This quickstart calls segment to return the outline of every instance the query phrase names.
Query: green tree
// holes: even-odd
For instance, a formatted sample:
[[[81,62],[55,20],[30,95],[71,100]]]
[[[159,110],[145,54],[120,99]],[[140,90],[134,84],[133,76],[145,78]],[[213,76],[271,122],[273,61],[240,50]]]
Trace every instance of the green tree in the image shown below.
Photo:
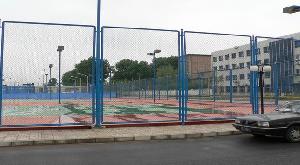
[[[56,86],[57,84],[57,79],[55,78],[51,78],[48,83],[48,86]]]
[[[170,65],[165,65],[167,66],[162,66],[157,69],[157,77],[163,77],[177,75],[178,73],[177,69],[174,69],[174,67]]]
[[[123,59],[125,60],[122,60],[117,63],[116,62],[114,74],[112,80],[116,82],[121,81],[125,81],[136,80],[140,78],[143,79],[152,77],[151,76],[151,68],[147,61],[143,61],[139,62],[128,59]]]
[[[162,57],[156,58],[156,67],[159,68],[168,66],[172,66],[174,68],[172,69],[178,70],[178,57],[174,56],[170,56],[172,57]]]
[[[87,75],[89,79],[89,83],[91,84],[92,77],[93,59],[91,56],[90,58],[83,60],[80,63],[76,64],[74,69],[63,74],[62,79],[62,84],[65,86],[69,86],[73,85],[74,80],[72,80],[72,76],[77,78],[81,78],[82,80],[82,85],[86,85],[87,79]],[[110,65],[108,61],[109,60],[103,60],[104,67],[103,68],[104,79],[107,79],[109,75],[109,71]]]

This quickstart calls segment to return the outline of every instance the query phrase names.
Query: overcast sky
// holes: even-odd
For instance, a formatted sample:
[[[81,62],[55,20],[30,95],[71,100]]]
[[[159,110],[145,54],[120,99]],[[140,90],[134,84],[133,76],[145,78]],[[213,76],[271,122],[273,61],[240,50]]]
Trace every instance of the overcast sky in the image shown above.
[[[300,32],[300,13],[290,15],[282,13],[283,7],[294,5],[300,5],[300,0],[102,0],[102,25],[109,26],[118,26],[137,27],[158,28],[179,30],[182,28],[185,30],[255,35],[270,36],[280,36]],[[66,58],[62,70],[63,73],[72,69],[76,63],[92,55],[92,33],[87,29],[66,29],[62,28],[60,33],[56,32],[57,29],[45,28],[35,28],[18,26],[10,30],[11,35],[7,35],[4,59],[4,78],[24,83],[32,81],[32,75],[39,75],[33,77],[35,83],[41,82],[41,75],[38,73],[47,68],[49,63],[54,63],[53,77],[57,77],[57,58],[56,45],[61,42],[65,45],[70,47],[69,51],[64,51]],[[96,25],[96,18],[97,0],[0,0],[0,18],[5,21],[23,21],[46,22],[81,24]],[[121,59],[129,58],[151,62],[151,58],[145,54],[155,49],[160,49],[163,51],[158,56],[162,56],[178,55],[178,50],[177,33],[172,33],[125,31],[120,30],[112,31],[108,29],[104,38],[104,56],[113,65]],[[199,36],[190,37],[190,42],[187,38],[187,53],[210,54],[211,52],[248,43],[249,38],[222,38],[219,36],[207,36],[203,35]],[[62,40],[64,34],[67,37]],[[26,70],[23,66],[29,66]],[[45,38],[49,40],[44,43]]]
[[[146,27],[177,29],[183,28],[187,30],[192,30],[216,32],[277,36],[299,32],[300,30],[300,13],[291,15],[282,13],[282,8],[291,5],[300,5],[300,0],[102,0],[102,24],[112,26],[123,26]],[[52,22],[88,24],[96,24],[96,8],[97,0],[4,0],[0,0],[0,17],[4,20],[14,20]]]

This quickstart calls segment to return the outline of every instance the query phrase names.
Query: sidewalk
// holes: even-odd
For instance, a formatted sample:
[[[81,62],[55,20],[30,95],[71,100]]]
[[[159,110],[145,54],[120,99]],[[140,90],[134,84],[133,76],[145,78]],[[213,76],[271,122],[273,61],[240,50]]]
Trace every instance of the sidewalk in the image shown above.
[[[19,146],[42,145],[65,144],[90,143],[110,143],[114,142],[135,141],[162,140],[185,139],[208,137],[219,136],[225,136],[230,135],[241,134],[230,124],[212,124],[208,125],[200,125],[178,126],[150,127],[139,127],[117,128],[100,128],[77,130],[47,130],[25,131],[14,131],[0,132],[0,147],[9,146]]]

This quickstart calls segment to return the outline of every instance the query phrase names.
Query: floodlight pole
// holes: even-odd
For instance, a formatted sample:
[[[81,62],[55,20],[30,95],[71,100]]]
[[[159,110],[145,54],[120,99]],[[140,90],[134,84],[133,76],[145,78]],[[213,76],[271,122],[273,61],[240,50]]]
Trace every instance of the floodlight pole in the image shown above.
[[[153,56],[153,75],[152,88],[152,92],[154,103],[155,105],[156,101],[156,88],[155,90],[156,86],[156,54],[161,53],[161,50],[157,50],[159,49],[153,51],[155,52],[152,53],[148,53],[147,55]]]
[[[59,93],[58,91],[59,95],[59,104],[61,104],[61,54],[64,49],[64,46],[58,46],[57,52],[58,50],[59,54]]]
[[[261,114],[264,114],[265,113],[264,108],[264,81],[263,76],[265,72],[270,72],[271,70],[271,66],[258,65],[256,66],[252,66],[250,67],[250,71],[258,72],[259,76],[259,85],[260,89],[261,105]]]

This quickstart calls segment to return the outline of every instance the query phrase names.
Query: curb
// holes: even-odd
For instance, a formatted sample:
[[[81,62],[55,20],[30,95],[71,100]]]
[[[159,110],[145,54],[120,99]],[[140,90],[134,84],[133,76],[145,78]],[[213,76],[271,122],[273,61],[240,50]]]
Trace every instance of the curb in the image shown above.
[[[29,141],[24,141],[4,142],[0,142],[0,147],[6,147],[25,146],[29,146],[46,145],[50,145],[71,144],[92,143],[115,143],[120,142],[139,141],[143,141],[164,140],[174,140],[195,139],[200,139],[206,137],[227,136],[234,135],[238,135],[242,134],[241,132],[237,131],[225,131],[221,132],[209,132],[201,133],[179,134],[173,134],[169,135],[167,134],[163,134],[148,136],[147,135],[143,136],[134,136],[114,137],[92,138],[73,139],[59,140],[51,140]]]

